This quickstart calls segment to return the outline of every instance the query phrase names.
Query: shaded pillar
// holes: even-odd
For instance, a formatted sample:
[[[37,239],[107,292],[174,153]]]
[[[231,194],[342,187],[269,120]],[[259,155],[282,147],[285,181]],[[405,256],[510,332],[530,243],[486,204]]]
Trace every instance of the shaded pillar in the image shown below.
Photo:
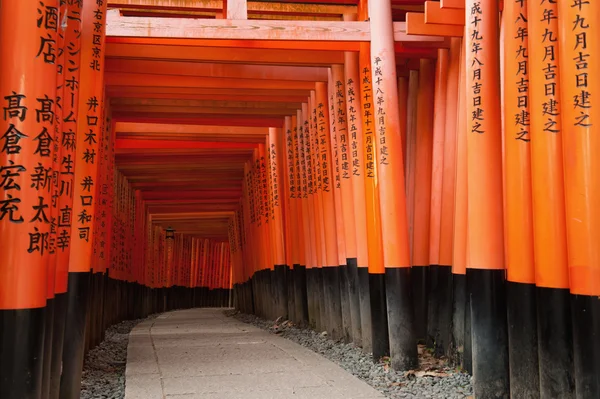
[[[2,357],[0,364],[0,397],[10,399],[41,399],[44,355],[44,341],[49,253],[54,250],[50,242],[51,220],[51,188],[54,128],[58,51],[57,38],[59,10],[57,0],[43,3],[35,2],[5,2],[0,9],[0,62],[2,66],[0,85],[1,112],[0,117],[0,235],[0,350]]]
[[[373,107],[373,93],[370,51],[370,43],[360,43],[359,66],[361,87],[360,94],[363,135],[364,162],[363,171],[365,175],[365,198],[367,233],[368,261],[368,277],[371,329],[371,342],[373,358],[376,361],[390,354],[389,343],[388,318],[385,285],[385,269],[383,263],[383,253],[381,231],[381,217],[379,207],[379,192],[376,180],[378,164]],[[359,274],[359,278],[365,278]]]
[[[474,395],[478,398],[503,398],[509,394],[508,346],[506,314],[503,224],[502,167],[500,100],[499,39],[499,9],[497,0],[474,1],[468,0],[466,6],[467,33],[465,37],[466,67],[467,159],[468,197],[468,236],[467,281],[470,298],[471,335],[472,341]]]
[[[533,219],[534,253],[537,291],[538,352],[541,397],[574,397],[573,356],[566,233],[562,138],[562,109],[571,107],[561,103],[560,94],[558,8],[556,3],[529,1],[528,6],[529,94],[530,118]],[[523,86],[527,84],[518,79],[517,84]]]
[[[509,55],[504,57],[504,97],[505,139],[504,146],[506,257],[507,277],[507,309],[510,374],[510,391],[512,397],[539,397],[539,377],[535,275],[533,244],[530,139],[530,122],[521,116],[529,114],[529,88],[518,84],[521,79],[528,81],[529,75],[527,66],[529,62],[526,52],[528,47],[527,37],[520,33],[527,30],[527,3],[510,2],[505,5],[503,16],[504,52]]]
[[[378,163],[377,176],[380,196],[381,232],[384,265],[391,366],[398,370],[412,369],[418,365],[410,274],[410,255],[407,220],[404,175],[404,163],[402,155],[401,129],[398,108],[398,96],[391,7],[391,0],[383,0],[371,4],[369,10],[371,33],[371,62],[373,89],[373,115],[375,124],[376,152],[374,163]]]
[[[583,399],[600,397],[600,331],[593,321],[600,316],[595,312],[594,305],[600,295],[600,247],[598,243],[600,232],[600,160],[599,120],[594,117],[594,107],[598,104],[596,96],[600,95],[600,80],[597,76],[599,63],[600,47],[596,39],[600,33],[600,7],[596,2],[580,1],[576,2],[557,2],[560,63],[560,73],[562,113],[562,140],[565,193],[566,232],[572,315],[574,372],[576,397]]]

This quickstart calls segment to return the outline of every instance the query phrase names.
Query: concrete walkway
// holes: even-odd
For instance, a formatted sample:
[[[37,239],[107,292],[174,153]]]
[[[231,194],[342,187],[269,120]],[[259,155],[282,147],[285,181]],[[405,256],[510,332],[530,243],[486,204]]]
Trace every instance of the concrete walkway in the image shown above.
[[[248,324],[223,316],[223,309],[194,309],[166,313],[153,320],[142,322],[131,332],[128,350],[125,399],[280,399],[287,398],[338,399],[347,398],[366,399],[385,398],[381,394],[328,360],[297,344]]]

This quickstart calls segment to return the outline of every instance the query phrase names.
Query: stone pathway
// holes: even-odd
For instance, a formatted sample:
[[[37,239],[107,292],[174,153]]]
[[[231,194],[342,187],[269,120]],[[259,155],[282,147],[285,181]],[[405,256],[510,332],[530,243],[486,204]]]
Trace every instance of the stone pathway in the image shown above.
[[[323,357],[295,343],[235,319],[226,317],[221,309],[208,309],[204,308],[170,312],[139,324],[130,334],[126,372],[126,386],[125,399],[277,399],[294,398],[327,399],[368,399],[385,398],[382,394]]]

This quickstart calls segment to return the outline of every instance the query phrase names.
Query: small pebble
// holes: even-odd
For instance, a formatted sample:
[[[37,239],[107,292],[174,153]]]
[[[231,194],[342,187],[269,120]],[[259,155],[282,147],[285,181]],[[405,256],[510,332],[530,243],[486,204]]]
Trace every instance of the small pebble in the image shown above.
[[[82,379],[80,399],[123,399],[125,395],[125,373],[127,357],[127,347],[129,339],[129,333],[138,323],[147,319],[140,319],[138,320],[128,320],[112,326],[106,330],[104,341],[95,348],[89,351],[85,358]],[[154,315],[148,318],[152,318],[157,317]]]
[[[289,339],[322,355],[373,387],[389,398],[403,398],[420,399],[424,398],[437,399],[463,399],[472,395],[471,377],[467,374],[446,366],[435,372],[441,372],[444,376],[440,377],[407,375],[403,372],[392,370],[385,362],[373,363],[370,355],[351,344],[332,341],[325,332],[319,333],[313,330],[299,328],[291,322],[284,325],[278,325],[272,321],[263,320],[253,315],[242,314],[235,311],[225,311],[226,316],[232,316],[241,321],[275,333],[285,338]]]

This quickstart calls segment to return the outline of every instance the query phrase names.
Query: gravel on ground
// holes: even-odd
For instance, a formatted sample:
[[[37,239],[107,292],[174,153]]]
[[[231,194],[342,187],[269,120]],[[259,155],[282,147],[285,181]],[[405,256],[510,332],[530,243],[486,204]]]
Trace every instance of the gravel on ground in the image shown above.
[[[291,340],[320,354],[367,383],[390,398],[431,399],[453,399],[472,398],[472,389],[471,378],[468,374],[455,369],[449,366],[445,359],[435,359],[424,346],[419,345],[419,369],[406,371],[396,371],[390,368],[388,358],[374,364],[371,354],[366,354],[359,348],[343,342],[335,342],[328,337],[326,332],[317,332],[311,329],[301,328],[286,320],[268,321],[257,317],[229,310],[225,314]]]
[[[146,318],[136,320],[128,320],[109,327],[106,331],[104,341],[95,348],[89,351],[85,358],[82,379],[81,393],[80,399],[123,399],[125,395],[125,373],[127,357],[127,349],[129,338],[129,334],[134,327]],[[156,317],[155,315],[149,317],[150,319]]]

